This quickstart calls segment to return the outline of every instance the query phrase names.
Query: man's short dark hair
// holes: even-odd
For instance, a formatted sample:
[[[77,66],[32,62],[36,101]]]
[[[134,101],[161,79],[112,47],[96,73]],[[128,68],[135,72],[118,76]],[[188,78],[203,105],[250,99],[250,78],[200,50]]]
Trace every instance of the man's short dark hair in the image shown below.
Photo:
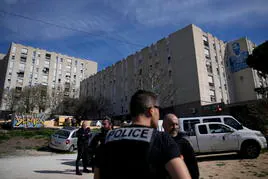
[[[157,102],[157,96],[155,93],[148,91],[142,90],[138,90],[132,97],[130,103],[130,113],[131,117],[136,117],[141,114],[145,114],[145,113],[148,109],[149,108],[155,106]]]
[[[110,117],[109,116],[105,116],[103,119],[103,121],[107,120],[110,125],[112,124],[112,121]]]

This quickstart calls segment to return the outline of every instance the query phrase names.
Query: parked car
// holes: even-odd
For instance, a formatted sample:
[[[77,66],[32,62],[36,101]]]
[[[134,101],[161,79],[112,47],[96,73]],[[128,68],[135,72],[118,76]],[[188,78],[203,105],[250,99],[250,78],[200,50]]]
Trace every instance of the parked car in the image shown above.
[[[73,151],[77,148],[77,138],[76,133],[78,129],[74,127],[65,127],[63,128],[58,130],[53,134],[52,134],[50,139],[49,146],[50,148],[60,150],[72,152]]]

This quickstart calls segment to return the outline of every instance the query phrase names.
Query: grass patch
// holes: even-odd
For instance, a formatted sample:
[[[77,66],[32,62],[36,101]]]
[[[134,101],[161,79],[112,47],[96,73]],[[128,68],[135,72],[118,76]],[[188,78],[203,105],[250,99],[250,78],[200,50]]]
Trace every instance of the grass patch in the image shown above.
[[[101,132],[100,128],[93,128],[95,129],[91,129],[91,132]]]
[[[10,136],[6,134],[0,134],[0,141],[1,143],[6,140],[9,140],[10,138]]]
[[[220,167],[221,166],[225,166],[225,163],[218,163],[215,165]]]
[[[268,152],[268,149],[262,149],[261,152],[262,154]]]
[[[22,137],[27,139],[32,138],[50,138],[50,137],[55,131],[55,129],[51,129],[42,128],[38,129],[18,129],[10,130],[6,133],[4,134],[0,134],[0,141],[3,140],[7,140],[14,137]]]

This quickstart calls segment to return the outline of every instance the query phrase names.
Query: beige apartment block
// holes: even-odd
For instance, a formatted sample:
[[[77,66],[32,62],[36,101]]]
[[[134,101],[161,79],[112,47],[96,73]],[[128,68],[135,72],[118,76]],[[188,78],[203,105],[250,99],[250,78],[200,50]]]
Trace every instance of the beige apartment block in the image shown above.
[[[153,91],[159,94],[161,107],[167,108],[172,106],[179,115],[188,115],[200,112],[202,106],[207,105],[222,103],[228,104],[240,101],[245,101],[259,98],[254,89],[259,81],[255,71],[245,65],[245,70],[252,73],[245,73],[243,78],[246,82],[249,77],[252,82],[250,88],[237,83],[237,79],[241,76],[235,72],[231,74],[228,62],[231,55],[228,49],[230,44],[220,40],[211,34],[204,31],[195,25],[191,24],[182,29],[177,31],[149,46],[104,69],[82,81],[80,86],[81,90],[80,97],[84,98],[88,96],[107,98],[110,102],[108,115],[123,115],[128,114],[128,110],[130,98],[136,90],[143,89]],[[247,50],[251,53],[254,46],[250,41],[246,40]],[[232,77],[233,81],[229,82]]]
[[[8,53],[1,62],[0,71],[1,69],[0,80],[1,78],[0,87],[2,91],[9,90],[13,88],[20,92],[25,86],[32,86],[40,84],[47,86],[51,90],[57,88],[64,89],[64,96],[75,97],[73,98],[79,97],[80,83],[82,80],[97,72],[97,63],[93,61],[72,57],[58,53],[52,52],[47,51],[43,49],[35,48],[29,46],[25,46],[20,44],[12,43]],[[1,109],[5,109],[5,104],[3,97],[2,102]]]

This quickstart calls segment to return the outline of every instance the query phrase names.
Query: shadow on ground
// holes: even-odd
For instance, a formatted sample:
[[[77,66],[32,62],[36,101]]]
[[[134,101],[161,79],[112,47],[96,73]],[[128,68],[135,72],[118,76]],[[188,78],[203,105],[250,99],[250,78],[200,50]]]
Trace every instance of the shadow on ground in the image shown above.
[[[206,155],[198,156],[197,159],[198,162],[208,161],[212,161],[227,160],[238,160],[242,158],[238,156],[240,155],[234,154],[224,154],[218,155],[220,154],[213,154],[215,155],[211,154],[213,155]]]
[[[51,152],[61,154],[73,154],[77,152],[74,152],[64,151],[53,149],[51,149],[51,148],[47,146],[45,146],[38,148],[37,151],[47,152]]]
[[[57,170],[39,170],[33,171],[37,173],[50,174],[69,174],[74,175],[75,173],[75,169],[71,170],[72,169],[67,169],[63,171]]]

